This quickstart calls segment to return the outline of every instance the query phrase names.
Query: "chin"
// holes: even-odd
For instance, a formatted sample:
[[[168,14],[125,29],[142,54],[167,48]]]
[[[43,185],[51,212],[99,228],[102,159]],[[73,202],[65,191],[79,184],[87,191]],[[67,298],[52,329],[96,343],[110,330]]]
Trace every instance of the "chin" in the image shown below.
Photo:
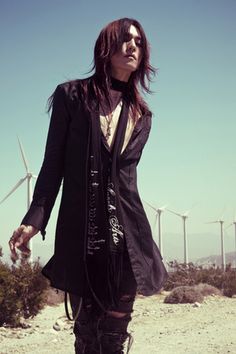
[[[137,70],[139,68],[135,65],[130,65],[126,67],[126,70],[131,72],[129,73],[131,73]]]

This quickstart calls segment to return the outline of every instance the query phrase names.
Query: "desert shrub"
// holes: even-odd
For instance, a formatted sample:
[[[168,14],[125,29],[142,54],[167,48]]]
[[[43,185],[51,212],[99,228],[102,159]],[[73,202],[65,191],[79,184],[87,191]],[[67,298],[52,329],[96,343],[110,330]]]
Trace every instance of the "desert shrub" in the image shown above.
[[[192,286],[180,286],[173,289],[170,294],[165,297],[164,302],[165,303],[177,304],[182,303],[190,303],[201,302],[205,299],[204,298],[200,291],[196,288]]]
[[[226,296],[231,297],[234,295],[236,295],[236,270],[231,268],[231,266],[227,266],[229,267],[226,269],[224,280],[222,285],[223,293]]]
[[[0,261],[0,326],[4,324],[15,326],[19,325],[21,317],[27,318],[35,316],[43,307],[45,303],[45,291],[48,287],[48,282],[41,273],[41,267],[38,261],[31,264],[23,261],[17,268],[15,265],[11,266]]]
[[[192,263],[185,264],[183,263],[179,263],[175,260],[168,263],[169,267],[173,269],[170,273],[169,271],[169,276],[167,280],[164,285],[164,290],[171,290],[179,286],[188,286],[195,285],[196,283],[197,271],[198,273],[199,268]]]
[[[11,324],[15,327],[19,322],[20,316],[21,302],[17,295],[15,290],[16,282],[14,277],[9,267],[1,262],[0,263],[0,327],[5,323]]]
[[[31,264],[27,263],[19,265],[21,266],[12,268],[12,272],[14,277],[17,281],[16,292],[19,298],[21,298],[21,313],[25,319],[26,318],[33,317],[43,308],[46,301],[45,291],[48,287],[48,282],[45,277],[41,273],[42,268],[38,261]]]
[[[187,286],[196,285],[200,283],[206,283],[212,286],[217,288],[225,295],[230,297],[236,293],[236,269],[232,269],[230,264],[227,265],[225,271],[219,267],[214,265],[208,268],[204,268],[201,266],[195,265],[192,263],[185,264],[183,263],[178,263],[176,260],[168,263],[172,270],[169,274],[169,277],[164,285],[163,289],[168,291],[173,289],[179,286]]]
[[[222,289],[225,273],[220,267],[211,266],[210,268],[206,269],[199,269],[198,273],[196,276],[196,283],[206,283],[211,285],[219,289]]]
[[[199,290],[200,292],[203,296],[216,295],[222,295],[221,291],[217,288],[213,286],[206,283],[200,283],[196,285],[195,284],[195,289]]]

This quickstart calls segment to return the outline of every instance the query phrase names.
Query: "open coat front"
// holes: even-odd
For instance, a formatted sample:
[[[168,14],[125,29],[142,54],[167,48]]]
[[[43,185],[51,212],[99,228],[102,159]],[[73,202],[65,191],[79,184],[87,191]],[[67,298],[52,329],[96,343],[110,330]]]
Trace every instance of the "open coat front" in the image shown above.
[[[23,224],[30,224],[41,230],[44,237],[47,223],[62,181],[63,181],[63,189],[56,229],[55,247],[54,254],[43,269],[43,273],[50,281],[52,286],[79,295],[83,295],[86,282],[86,274],[85,270],[86,254],[87,214],[88,161],[89,155],[88,136],[93,114],[99,119],[98,113],[90,114],[85,108],[80,95],[80,79],[58,85],[54,95],[53,108],[47,141],[44,159],[35,188],[31,207],[22,221]],[[151,230],[138,193],[136,169],[151,128],[151,112],[140,117],[136,124],[129,142],[119,158],[119,169],[116,176],[119,188],[120,203],[126,242],[131,264],[137,284],[138,294],[151,295],[159,291],[167,278],[167,272],[162,261],[162,257],[152,237]],[[101,145],[104,143],[101,134]]]

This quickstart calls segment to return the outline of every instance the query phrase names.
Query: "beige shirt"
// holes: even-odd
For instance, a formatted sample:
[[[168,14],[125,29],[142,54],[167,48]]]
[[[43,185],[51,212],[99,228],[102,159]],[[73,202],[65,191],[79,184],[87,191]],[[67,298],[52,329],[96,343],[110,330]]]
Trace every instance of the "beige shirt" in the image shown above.
[[[107,145],[111,148],[114,142],[114,140],[117,128],[122,106],[122,101],[120,101],[113,112],[113,114],[110,125],[110,130],[111,134],[107,140]],[[122,153],[125,149],[130,139],[135,125],[133,120],[129,114],[126,131],[125,134],[123,146],[121,151]],[[104,115],[100,114],[100,122],[102,131],[105,137],[107,134],[108,124],[107,119]]]

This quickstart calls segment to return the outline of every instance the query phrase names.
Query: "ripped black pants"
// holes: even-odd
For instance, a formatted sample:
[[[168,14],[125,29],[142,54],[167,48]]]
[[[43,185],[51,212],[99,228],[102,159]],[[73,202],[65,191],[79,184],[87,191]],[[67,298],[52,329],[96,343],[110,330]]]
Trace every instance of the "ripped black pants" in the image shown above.
[[[104,313],[92,297],[81,298],[70,293],[70,300],[73,313],[75,315],[80,305],[81,307],[79,314],[74,324],[75,344],[75,354],[119,354],[124,353],[124,343],[128,340],[128,346],[127,353],[132,343],[130,334],[127,331],[128,324],[131,320],[131,315],[136,294],[137,286],[130,263],[127,249],[124,254],[123,271],[123,278],[120,289],[120,299],[116,307],[111,307],[110,310]]]

